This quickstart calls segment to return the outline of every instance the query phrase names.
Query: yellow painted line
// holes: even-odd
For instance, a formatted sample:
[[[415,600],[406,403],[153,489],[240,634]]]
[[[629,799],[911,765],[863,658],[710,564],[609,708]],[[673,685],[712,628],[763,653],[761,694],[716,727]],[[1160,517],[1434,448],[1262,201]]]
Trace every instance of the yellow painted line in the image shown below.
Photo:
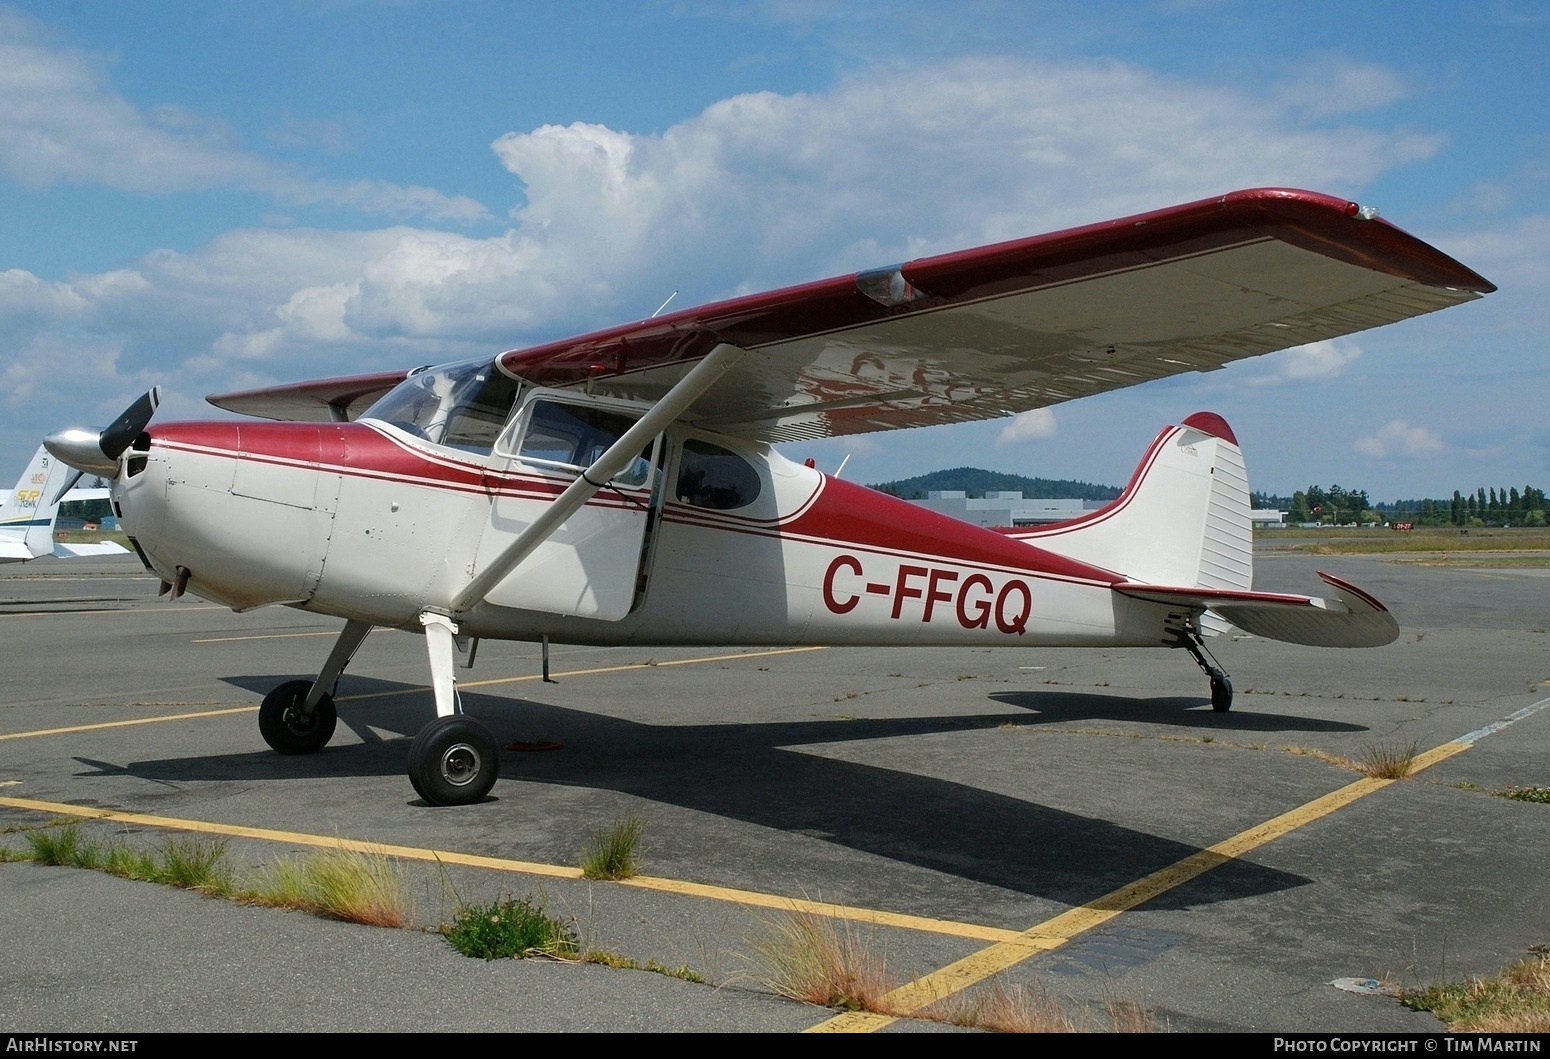
[[[623,886],[729,902],[750,907],[772,909],[784,912],[800,912],[882,926],[895,927],[942,935],[994,942],[1009,942],[1021,936],[1020,932],[1004,928],[857,907],[665,878],[638,876],[618,882]]]
[[[89,731],[252,712],[257,712],[259,706],[242,706],[223,709],[77,725],[50,729],[4,734],[0,734],[0,741],[75,733]],[[811,651],[826,650],[821,646],[808,646],[747,653],[644,663],[562,672],[554,677],[575,677],[654,667],[697,664]],[[342,696],[336,701],[345,702],[420,693],[430,690],[428,685],[417,685],[400,690]],[[459,688],[481,687],[542,679],[540,674],[536,674],[458,684]]]
[[[326,630],[317,632],[304,632],[277,634],[260,634],[197,639],[190,641],[196,644],[202,644],[285,638],[295,638],[329,636],[338,637],[338,630]]]
[[[0,799],[0,806],[92,819],[258,840],[393,856],[398,858],[486,868],[552,877],[582,879],[580,868],[413,847],[375,843],[330,836],[128,812],[62,803],[5,797]]]
[[[583,879],[581,868],[415,847],[384,844],[323,835],[171,817],[22,798],[0,797],[0,806],[52,814],[247,839],[385,855],[402,859],[460,865],[555,878]],[[995,941],[1018,937],[1017,931],[800,899],[659,877],[639,876],[621,881],[621,885],[658,892],[718,900],[750,907],[796,911],[977,940]]]
[[[86,724],[49,729],[5,734],[0,734],[0,741],[57,735],[130,726],[253,712],[257,712],[259,706],[238,707],[179,714]]]
[[[810,1028],[808,1032],[873,1032],[977,984],[1037,954],[1059,948],[1074,938],[1211,870],[1396,782],[1392,780],[1364,778],[1262,823],[1111,892],[1028,929],[1014,939],[1002,941],[893,990],[879,1004],[893,1015],[849,1011]],[[1415,757],[1411,775],[1468,749],[1473,744],[1454,740]]]

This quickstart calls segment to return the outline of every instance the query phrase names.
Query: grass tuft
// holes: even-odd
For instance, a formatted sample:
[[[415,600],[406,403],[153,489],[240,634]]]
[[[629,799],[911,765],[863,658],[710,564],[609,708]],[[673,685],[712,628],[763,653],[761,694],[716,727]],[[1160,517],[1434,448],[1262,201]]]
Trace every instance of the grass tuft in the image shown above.
[[[970,995],[959,997],[940,1005],[943,1020],[955,1025],[1003,1033],[1059,1033],[1110,1032],[1132,1033],[1155,1032],[1157,1027],[1151,1012],[1136,1000],[1112,995],[1104,1000],[1102,1016],[1087,1006],[1078,1007],[1074,1016],[1041,984],[1005,984],[998,981]]]
[[[340,849],[326,852],[309,859],[308,868],[318,910],[329,917],[370,926],[389,927],[404,927],[412,921],[412,906],[401,865],[396,859],[383,855]]]
[[[255,904],[306,911],[360,925],[403,928],[413,923],[413,905],[401,865],[396,859],[380,854],[338,849],[301,857],[285,857],[259,871],[252,886],[239,893],[241,899]]]
[[[64,826],[31,832],[26,836],[33,860],[44,865],[65,866],[94,866],[82,860],[90,861],[89,847],[83,846],[79,824],[69,824]]]
[[[1042,985],[1005,984],[998,982],[969,996],[957,998],[945,1008],[945,1021],[954,1025],[1007,1033],[1075,1033],[1092,1028],[1076,1022]]]
[[[465,906],[459,909],[453,923],[442,926],[441,932],[462,955],[487,960],[544,956],[563,959],[578,958],[579,940],[573,928],[549,915],[542,903],[530,898],[515,899],[509,896],[486,906]]]
[[[802,910],[793,910],[768,922],[765,934],[752,943],[760,982],[777,994],[808,1003],[851,1010],[884,1011],[884,997],[895,988],[887,973],[886,960],[850,920],[837,923],[833,918]]]
[[[644,822],[637,816],[631,815],[608,829],[595,832],[588,848],[580,859],[584,878],[595,880],[617,880],[630,878],[639,874],[638,847],[644,828]]]
[[[1393,747],[1382,744],[1364,747],[1361,758],[1357,763],[1359,771],[1373,779],[1402,779],[1408,777],[1413,770],[1418,747],[1417,742],[1412,741],[1405,748]]]
[[[152,879],[180,888],[197,890],[214,895],[228,895],[233,888],[225,868],[226,844],[222,842],[200,838],[168,839],[159,850],[159,859],[131,853],[120,855],[122,863],[128,863],[136,872],[148,865],[154,865]],[[107,855],[110,860],[122,846],[117,846]]]
[[[1527,958],[1517,961],[1492,978],[1471,978],[1461,983],[1447,983],[1407,992],[1400,998],[1408,1008],[1430,1011],[1453,1031],[1499,1033],[1550,1033],[1550,953],[1537,946]]]

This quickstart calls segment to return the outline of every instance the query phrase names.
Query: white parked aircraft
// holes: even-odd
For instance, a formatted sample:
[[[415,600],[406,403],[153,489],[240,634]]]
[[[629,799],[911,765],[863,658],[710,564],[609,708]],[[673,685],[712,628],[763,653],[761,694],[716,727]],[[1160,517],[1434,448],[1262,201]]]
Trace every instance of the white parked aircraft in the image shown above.
[[[1378,326],[1474,299],[1495,288],[1481,276],[1349,201],[1297,190],[1256,189],[1063,232],[924,259],[701,307],[475,361],[211,396],[213,405],[268,419],[150,425],[158,395],[152,390],[107,430],[61,430],[46,443],[65,462],[111,479],[114,507],[145,561],[175,598],[186,590],[240,610],[277,603],[346,619],[317,679],[285,682],[263,699],[258,724],[268,745],[285,754],[319,751],[336,727],[331,688],[371,629],[386,626],[425,634],[437,717],[410,744],[409,778],[429,804],[480,800],[497,778],[498,745],[486,726],[461,712],[454,677],[455,643],[485,637],[595,644],[786,644],[1179,647],[1209,675],[1213,707],[1228,710],[1232,688],[1203,641],[1228,627],[1302,644],[1359,648],[1392,642],[1398,625],[1378,600],[1326,573],[1333,598],[1254,592],[1247,473],[1232,429],[1216,414],[1195,413],[1156,437],[1119,500],[1067,523],[1008,533],[973,527],[783,459],[770,443],[998,417]]]
[[[53,538],[59,504],[66,501],[106,498],[111,494],[109,489],[74,490],[64,496],[59,495],[68,478],[72,477],[68,467],[40,446],[14,488],[0,498],[0,563],[21,562],[48,555],[62,558],[122,554],[127,552],[122,546],[112,542],[71,544],[55,542]]]

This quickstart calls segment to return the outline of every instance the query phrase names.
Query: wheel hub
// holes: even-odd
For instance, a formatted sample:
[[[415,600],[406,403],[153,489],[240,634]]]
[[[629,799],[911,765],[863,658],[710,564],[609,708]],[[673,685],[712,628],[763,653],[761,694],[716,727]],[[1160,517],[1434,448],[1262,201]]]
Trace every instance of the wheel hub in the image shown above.
[[[478,750],[470,744],[461,742],[448,747],[441,755],[440,766],[442,776],[450,784],[460,787],[465,786],[477,779],[481,768],[481,759]]]

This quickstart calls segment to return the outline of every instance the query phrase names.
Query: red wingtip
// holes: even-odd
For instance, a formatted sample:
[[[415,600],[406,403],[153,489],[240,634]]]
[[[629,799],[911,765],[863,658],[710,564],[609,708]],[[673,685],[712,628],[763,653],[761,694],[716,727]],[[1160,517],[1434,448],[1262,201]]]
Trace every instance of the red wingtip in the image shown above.
[[[1183,421],[1184,425],[1220,438],[1232,444],[1237,445],[1237,440],[1231,428],[1223,418],[1215,413],[1205,412],[1199,412],[1191,415]]]

